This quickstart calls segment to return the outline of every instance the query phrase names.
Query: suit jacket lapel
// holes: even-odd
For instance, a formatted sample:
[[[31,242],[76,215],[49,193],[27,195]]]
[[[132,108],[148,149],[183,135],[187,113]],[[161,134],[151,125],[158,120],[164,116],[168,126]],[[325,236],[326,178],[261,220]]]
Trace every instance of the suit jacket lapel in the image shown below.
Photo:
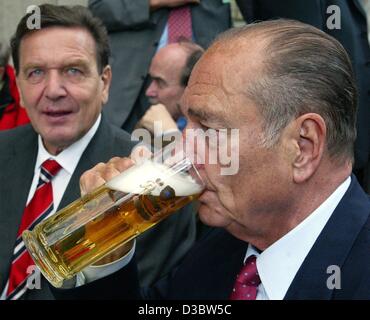
[[[238,273],[239,273],[243,265],[243,263],[248,247],[248,243],[235,238],[225,231],[225,239],[223,244],[220,244],[218,249],[214,249],[219,253],[223,253],[218,257],[217,265],[212,276],[212,290],[215,295],[214,299],[220,299],[225,300],[229,299]],[[226,249],[225,251],[219,250],[221,246]],[[204,296],[207,296],[207,292],[204,292]],[[224,253],[228,251],[227,255]],[[224,258],[227,256],[227,259]]]
[[[225,230],[221,229],[212,229],[209,234],[199,242],[199,246],[195,248],[184,262],[178,269],[172,282],[169,291],[170,299],[191,299],[195,300],[200,299],[228,299],[231,293],[236,277],[242,266],[248,245],[248,243],[235,238]],[[188,275],[191,268],[191,276]]]
[[[369,211],[367,195],[361,190],[356,179],[352,174],[352,181],[349,188],[309,253],[294,279],[284,299],[331,299],[335,290],[328,288],[329,278],[332,273],[328,268],[331,266],[337,266],[341,269],[359,233],[369,217]]]
[[[16,237],[27,199],[34,172],[34,168],[37,154],[37,135],[30,126],[30,130],[24,136],[20,137],[19,141],[7,155],[0,155],[0,163],[2,170],[0,177],[0,232],[2,241],[0,243],[0,288],[3,289],[7,279]]]

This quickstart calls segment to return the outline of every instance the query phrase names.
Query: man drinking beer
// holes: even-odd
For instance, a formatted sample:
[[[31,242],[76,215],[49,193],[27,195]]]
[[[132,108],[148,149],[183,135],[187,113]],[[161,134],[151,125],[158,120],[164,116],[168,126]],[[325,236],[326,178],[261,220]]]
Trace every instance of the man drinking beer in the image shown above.
[[[254,24],[228,31],[219,37],[195,66],[182,101],[182,111],[188,118],[188,129],[240,129],[240,168],[234,176],[221,176],[219,164],[206,164],[198,166],[207,188],[200,197],[200,219],[214,228],[197,244],[176,270],[150,288],[139,289],[134,260],[117,272],[81,288],[55,291],[59,297],[99,298],[99,292],[109,290],[109,297],[133,299],[143,298],[174,299],[370,299],[370,200],[351,173],[353,164],[353,146],[355,138],[356,90],[350,59],[341,45],[335,39],[313,27],[296,21],[278,20]],[[106,180],[106,167],[115,167],[117,175],[123,168],[117,159],[86,172],[81,181],[82,191],[87,192]]]

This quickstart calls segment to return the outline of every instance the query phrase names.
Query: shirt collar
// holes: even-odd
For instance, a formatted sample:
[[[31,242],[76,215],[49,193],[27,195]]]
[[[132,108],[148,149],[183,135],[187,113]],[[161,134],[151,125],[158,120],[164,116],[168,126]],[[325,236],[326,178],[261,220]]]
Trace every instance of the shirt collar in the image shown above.
[[[349,187],[351,180],[349,176],[332,194],[329,198],[325,201],[303,221],[288,233],[265,250],[261,254],[250,244],[247,250],[245,260],[251,255],[256,255],[257,259],[257,267],[261,280],[262,284],[269,299],[274,300],[282,300],[285,296],[295,276],[306,257],[340,201]]]
[[[82,154],[91,140],[95,134],[98,128],[101,121],[101,113],[94,124],[90,129],[84,136],[55,156],[50,154],[45,148],[40,135],[38,137],[38,152],[35,169],[39,170],[43,162],[49,159],[56,160],[62,168],[72,175],[79,161]]]

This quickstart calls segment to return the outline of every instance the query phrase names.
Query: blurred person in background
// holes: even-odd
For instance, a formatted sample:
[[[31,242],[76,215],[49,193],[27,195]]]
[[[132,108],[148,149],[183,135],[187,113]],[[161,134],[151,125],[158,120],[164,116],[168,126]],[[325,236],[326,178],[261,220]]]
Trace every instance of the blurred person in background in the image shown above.
[[[232,27],[229,1],[221,0],[120,0],[113,1],[107,0],[89,0],[89,9],[98,17],[102,19],[108,30],[112,51],[112,57],[111,62],[113,77],[109,100],[103,111],[110,122],[122,128],[131,133],[150,106],[145,93],[150,81],[148,74],[151,62],[157,51],[168,44],[176,42],[183,38],[187,38],[206,49],[218,34]]]
[[[4,41],[0,41],[0,130],[12,129],[12,128],[29,123],[29,119],[25,109],[21,107],[19,93],[17,88],[15,76],[13,68],[9,64],[10,51],[10,47]]]
[[[180,41],[182,42],[167,45],[159,50],[155,55],[151,63],[149,70],[149,74],[151,81],[146,93],[151,106],[147,111],[139,122],[136,127],[148,129],[154,135],[154,122],[160,122],[162,131],[158,134],[164,135],[171,132],[178,131],[182,131],[186,125],[186,119],[180,109],[180,100],[187,85],[193,67],[200,58],[204,51],[199,45],[189,41]]]

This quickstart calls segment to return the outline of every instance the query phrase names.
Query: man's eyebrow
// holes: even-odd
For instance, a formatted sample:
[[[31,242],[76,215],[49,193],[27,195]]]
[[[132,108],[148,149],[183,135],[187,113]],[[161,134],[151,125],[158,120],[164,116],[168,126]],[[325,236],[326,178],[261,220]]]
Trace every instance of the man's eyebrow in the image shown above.
[[[189,107],[189,108],[187,111],[189,116],[192,117],[197,118],[198,120],[211,122],[215,122],[219,124],[222,124],[222,117],[219,117],[217,114],[204,111],[205,110],[196,110],[191,107]]]
[[[89,62],[83,59],[71,59],[73,60],[66,61],[63,65],[63,67],[67,67],[79,65],[82,66],[87,67],[89,66]]]
[[[61,67],[63,68],[67,67],[78,66],[88,67],[89,66],[89,62],[83,59],[72,59],[74,60],[69,60],[63,63],[62,63]],[[28,69],[41,67],[45,67],[44,63],[41,61],[36,61],[34,62],[30,62],[24,65],[23,69]]]
[[[165,83],[167,82],[161,77],[159,76],[152,76],[149,74],[151,79],[157,81],[159,81]]]

